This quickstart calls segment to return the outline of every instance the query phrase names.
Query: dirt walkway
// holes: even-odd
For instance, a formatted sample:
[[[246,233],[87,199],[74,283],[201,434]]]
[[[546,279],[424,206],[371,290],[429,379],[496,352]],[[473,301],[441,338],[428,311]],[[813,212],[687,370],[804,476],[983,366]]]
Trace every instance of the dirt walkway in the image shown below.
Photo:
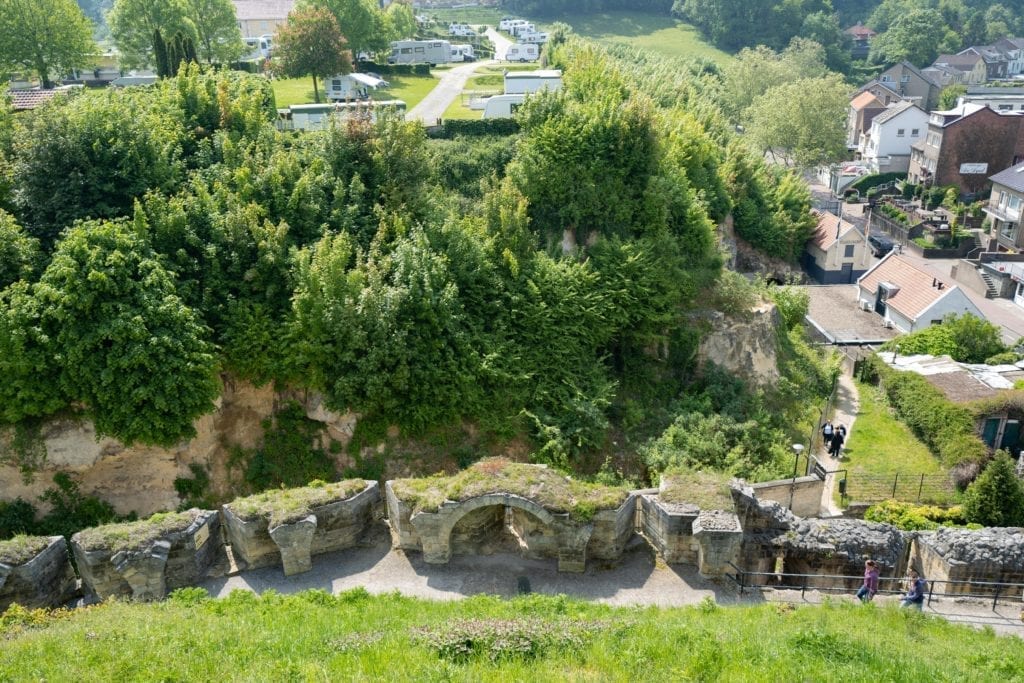
[[[858,391],[852,376],[842,371],[839,376],[833,412],[831,419],[834,426],[843,425],[847,428],[846,440],[849,441],[859,409],[859,398]],[[821,504],[821,516],[825,517],[842,515],[842,511],[834,501],[834,493],[838,480],[844,476],[842,458],[838,460],[831,458],[825,450],[824,445],[821,445],[815,455],[828,472],[825,479],[825,484]]]

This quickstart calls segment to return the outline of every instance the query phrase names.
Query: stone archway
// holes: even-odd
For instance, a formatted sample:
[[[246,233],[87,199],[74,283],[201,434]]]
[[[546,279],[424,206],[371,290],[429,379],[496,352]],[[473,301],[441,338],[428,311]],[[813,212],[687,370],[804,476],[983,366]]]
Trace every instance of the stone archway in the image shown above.
[[[546,555],[557,557],[559,571],[582,572],[585,568],[587,544],[593,531],[593,525],[574,522],[565,513],[553,514],[533,501],[513,494],[495,493],[476,497],[462,502],[447,502],[435,513],[417,513],[411,516],[410,522],[419,538],[426,563],[447,564],[452,554],[452,536],[459,523],[472,515],[479,515],[484,523],[495,523],[499,515],[504,519],[507,510],[511,510],[512,523],[517,533],[539,535]],[[495,509],[495,519],[488,519],[488,508]]]

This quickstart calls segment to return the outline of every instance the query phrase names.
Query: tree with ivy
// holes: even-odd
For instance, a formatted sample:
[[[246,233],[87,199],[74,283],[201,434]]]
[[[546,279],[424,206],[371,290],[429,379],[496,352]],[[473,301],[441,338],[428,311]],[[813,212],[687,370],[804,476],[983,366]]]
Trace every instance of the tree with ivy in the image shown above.
[[[92,38],[93,26],[73,0],[4,0],[0,8],[0,67],[31,73],[38,77],[44,88],[53,88],[53,77],[69,74],[73,69],[85,66],[97,50]]]
[[[1015,472],[1015,463],[1005,451],[999,451],[975,482],[970,485],[965,493],[963,505],[963,514],[968,521],[990,527],[1024,527],[1024,487]]]
[[[319,103],[318,78],[323,80],[335,75],[347,74],[352,71],[351,54],[334,15],[328,10],[318,7],[298,8],[290,13],[286,24],[279,29],[276,40],[274,60],[282,74],[292,77],[312,76],[315,102]]]
[[[219,390],[213,348],[206,340],[208,333],[192,310],[186,307],[176,294],[174,282],[138,231],[127,221],[85,221],[70,229],[59,243],[50,264],[31,292],[37,304],[38,326],[44,337],[44,347],[57,371],[60,389],[70,400],[85,406],[99,433],[112,436],[128,444],[135,442],[169,446],[195,435],[193,420],[211,410]]]

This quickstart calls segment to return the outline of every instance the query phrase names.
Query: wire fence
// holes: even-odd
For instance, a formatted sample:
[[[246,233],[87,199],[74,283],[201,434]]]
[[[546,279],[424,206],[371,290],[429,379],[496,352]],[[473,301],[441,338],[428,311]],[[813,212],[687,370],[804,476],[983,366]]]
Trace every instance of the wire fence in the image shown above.
[[[859,502],[874,502],[892,499],[904,502],[945,504],[951,500],[955,493],[955,487],[948,474],[916,474],[912,473],[880,474],[871,474],[854,472],[847,475],[846,496],[851,500]]]

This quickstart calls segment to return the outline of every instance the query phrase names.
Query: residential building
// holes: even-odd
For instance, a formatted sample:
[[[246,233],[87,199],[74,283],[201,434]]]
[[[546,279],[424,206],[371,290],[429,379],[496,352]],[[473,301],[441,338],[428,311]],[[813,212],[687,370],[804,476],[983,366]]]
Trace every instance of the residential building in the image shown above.
[[[1006,57],[1007,61],[1007,77],[1011,78],[1019,74],[1024,73],[1024,38],[1006,37],[995,42],[992,47],[1001,50]]]
[[[983,105],[1000,112],[1024,111],[1024,87],[993,87],[976,86],[968,87],[966,93],[958,99],[958,104],[967,103]]]
[[[844,30],[845,34],[850,36],[851,40],[851,58],[855,60],[866,60],[870,51],[870,42],[878,34],[869,28],[859,23]]]
[[[913,101],[925,110],[929,110],[937,104],[941,86],[929,78],[919,69],[907,61],[903,61],[882,72],[877,79],[883,85],[895,91],[901,98]]]
[[[856,91],[853,96],[866,92],[871,94],[882,103],[883,106],[887,106],[893,103],[904,100],[896,90],[891,82],[884,84],[876,79],[870,81]]]
[[[963,71],[945,64],[937,64],[937,63],[922,69],[922,73],[931,80],[944,88],[951,85],[963,84],[966,76]]]
[[[904,101],[893,105],[874,117],[869,131],[861,139],[859,149],[861,160],[866,163],[872,172],[896,172],[905,173],[909,167],[912,143],[922,139],[928,127],[929,116],[927,112],[912,102]]]
[[[849,284],[854,282],[865,273],[872,261],[871,252],[863,232],[853,224],[830,212],[814,210],[818,220],[816,230],[808,241],[802,259],[804,268],[815,281],[821,284]]]
[[[979,85],[985,83],[988,79],[986,62],[980,54],[975,53],[939,55],[932,66],[940,66],[962,74],[955,82],[970,85]]]
[[[287,17],[295,5],[294,0],[233,0],[235,6],[236,20],[241,31],[243,38],[252,38],[275,33],[279,27],[286,23]]]
[[[942,281],[915,265],[910,259],[891,251],[857,280],[859,301],[862,308],[873,310],[881,316],[887,325],[906,333],[916,331],[942,322],[943,318],[950,313],[962,314],[969,313],[980,318],[985,317],[959,286]]]
[[[982,59],[985,69],[985,81],[1001,80],[1007,77],[1008,60],[1003,51],[998,49],[993,46],[971,46],[957,53],[959,56],[972,55],[977,55]]]
[[[991,234],[990,251],[1018,251],[1024,248],[1024,235],[1021,230],[1021,213],[1024,206],[1024,163],[1019,163],[988,178],[992,184],[992,193],[985,211],[991,222]]]
[[[886,107],[872,92],[866,90],[856,94],[851,100],[848,111],[847,126],[847,148],[853,150],[859,147],[861,136],[868,131],[875,116],[884,111]]]
[[[1021,123],[1024,117],[1017,113],[999,113],[983,105],[967,103],[947,111],[935,111],[931,113],[925,139],[912,144],[908,180],[915,184],[925,183],[936,186],[955,185],[966,193],[978,193],[986,187],[991,170],[1007,168],[1024,158],[1021,136]]]

